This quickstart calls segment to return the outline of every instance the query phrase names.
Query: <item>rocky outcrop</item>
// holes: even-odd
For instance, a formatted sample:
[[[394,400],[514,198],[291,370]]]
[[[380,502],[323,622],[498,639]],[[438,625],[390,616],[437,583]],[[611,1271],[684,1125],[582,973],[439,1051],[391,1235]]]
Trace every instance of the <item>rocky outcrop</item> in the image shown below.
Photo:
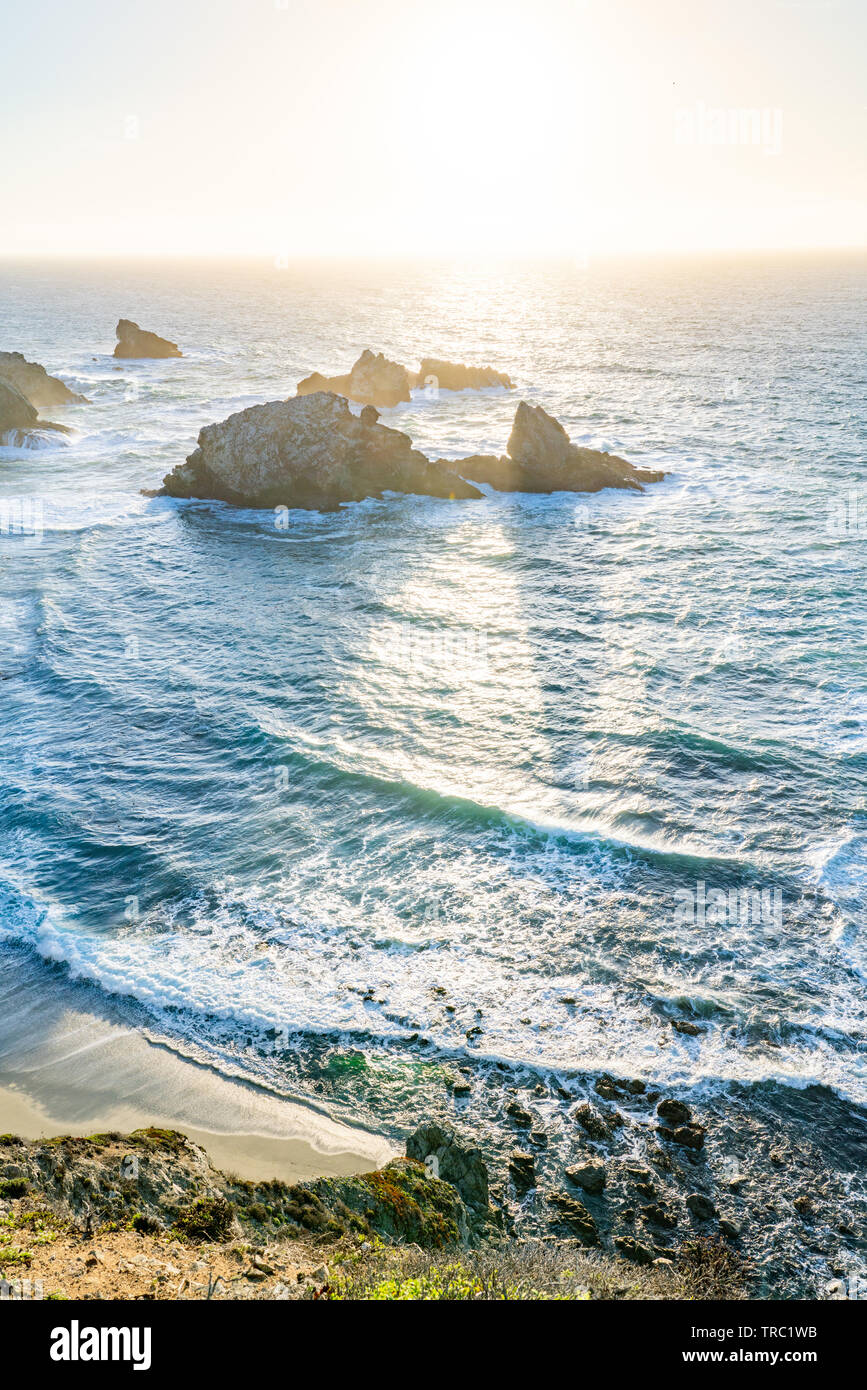
[[[315,373],[298,384],[297,395],[302,396],[323,392],[332,392],[361,404],[383,407],[391,407],[411,399],[409,375],[405,367],[388,359],[384,355],[365,350],[357,360],[348,374],[331,378]]]
[[[42,365],[27,361],[20,352],[0,352],[0,378],[11,384],[35,407],[39,409],[70,403],[85,403],[87,398],[74,392],[59,379],[49,375]]]
[[[67,433],[66,427],[41,420],[35,407],[18,389],[9,382],[0,377],[0,442],[16,445],[25,441],[34,431],[45,430]]]
[[[637,468],[618,456],[572,444],[563,426],[541,407],[520,402],[507,446],[507,456],[476,455],[454,462],[451,466],[462,475],[479,483],[485,483],[500,491],[517,491],[533,493],[549,493],[557,491],[594,492],[610,487],[643,491],[646,484],[661,481],[665,475],[662,471]]]
[[[118,358],[179,358],[183,355],[177,344],[152,332],[142,329],[133,321],[120,319],[116,331],[118,342],[114,350],[114,356]]]
[[[322,391],[333,392],[361,404],[371,404],[384,408],[411,401],[411,387],[433,387],[444,390],[484,389],[490,387],[514,388],[508,376],[490,367],[474,367],[433,358],[423,358],[419,372],[411,372],[404,366],[368,349],[363,352],[348,374],[328,378],[317,372],[298,383],[298,395],[307,395]]]
[[[593,1194],[597,1194],[603,1190],[606,1184],[607,1176],[605,1164],[601,1160],[592,1159],[582,1164],[570,1166],[565,1169],[565,1174],[569,1180],[587,1192]]]
[[[409,436],[380,424],[374,408],[355,416],[344,399],[332,393],[318,393],[248,408],[200,431],[197,449],[164,480],[164,493],[176,497],[214,498],[242,506],[331,509],[346,502],[381,496],[385,490],[445,498],[480,498],[481,492],[446,466],[432,462],[413,448]]]
[[[489,1207],[488,1171],[480,1150],[460,1143],[453,1129],[432,1122],[420,1126],[407,1141],[406,1149],[407,1157],[419,1161],[443,1181],[455,1187],[468,1207],[483,1210]]]
[[[14,386],[6,380],[0,379],[0,435],[13,431],[28,431],[36,427],[38,420],[38,412],[28,399]]]
[[[433,386],[442,390],[459,391],[468,389],[477,390],[495,387],[514,389],[513,383],[507,374],[488,366],[482,367],[475,367],[434,358],[423,358],[419,371],[412,382],[416,387]]]

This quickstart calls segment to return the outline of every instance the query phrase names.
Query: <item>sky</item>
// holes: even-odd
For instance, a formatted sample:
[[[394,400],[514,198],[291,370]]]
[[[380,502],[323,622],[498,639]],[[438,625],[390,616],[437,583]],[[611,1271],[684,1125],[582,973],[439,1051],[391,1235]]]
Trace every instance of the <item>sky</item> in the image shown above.
[[[0,208],[0,254],[340,256],[545,256],[867,245],[867,3],[863,0],[151,0],[139,5],[106,0],[45,0],[7,15],[4,31],[13,38],[0,89],[4,194]]]

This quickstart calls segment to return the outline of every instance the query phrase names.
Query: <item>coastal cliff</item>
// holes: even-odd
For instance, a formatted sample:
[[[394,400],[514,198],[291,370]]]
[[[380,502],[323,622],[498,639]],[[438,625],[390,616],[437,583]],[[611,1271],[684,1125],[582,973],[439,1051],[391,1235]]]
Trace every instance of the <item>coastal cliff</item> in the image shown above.
[[[434,1145],[424,1162],[409,1155],[370,1173],[301,1183],[245,1182],[213,1167],[204,1151],[177,1131],[153,1129],[31,1141],[0,1135],[0,1277],[6,1297],[96,1299],[492,1299],[657,1299],[746,1296],[740,1262],[715,1246],[685,1245],[677,1260],[662,1260],[649,1269],[591,1247],[580,1233],[542,1241],[517,1239],[488,1198],[488,1176],[479,1152],[462,1147],[448,1129],[427,1124],[409,1139],[410,1153]]]

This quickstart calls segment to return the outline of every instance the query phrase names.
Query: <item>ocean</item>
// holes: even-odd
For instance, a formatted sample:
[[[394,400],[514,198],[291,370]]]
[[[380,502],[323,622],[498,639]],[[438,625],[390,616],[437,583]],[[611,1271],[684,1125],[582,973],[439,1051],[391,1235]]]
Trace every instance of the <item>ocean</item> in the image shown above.
[[[720,1116],[719,1163],[748,1165],[755,1145],[818,1144],[833,1228],[863,1195],[867,1101],[867,700],[864,585],[867,532],[867,258],[846,254],[532,265],[4,262],[0,267],[0,348],[22,351],[91,400],[41,414],[73,428],[32,448],[0,446],[0,921],[4,974],[99,1001],[213,1066],[397,1137],[428,1113],[444,1116],[505,1154],[516,1135],[503,1106],[517,1095],[535,1107],[540,1162],[555,1178],[573,1143],[567,1104],[604,1072],[679,1096]],[[344,372],[366,346],[413,367],[428,354],[507,370],[516,391],[425,392],[381,415],[433,458],[504,452],[517,401],[542,404],[580,442],[669,473],[640,494],[489,495],[471,503],[392,495],[331,512],[262,512],[144,495],[193,449],[199,428],[257,402],[286,398],[309,371]],[[119,316],[179,342],[182,360],[117,362],[111,355]],[[777,1271],[796,1219],[780,1212],[761,1229]],[[637,1154],[647,1126],[638,1114],[626,1123]]]

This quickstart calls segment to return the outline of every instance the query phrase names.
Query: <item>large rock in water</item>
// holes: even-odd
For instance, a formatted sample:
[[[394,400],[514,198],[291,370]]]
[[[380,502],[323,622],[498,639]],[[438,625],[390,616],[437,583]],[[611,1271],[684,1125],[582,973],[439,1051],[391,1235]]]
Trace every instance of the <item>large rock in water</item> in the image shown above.
[[[375,354],[367,348],[357,360],[348,374],[331,378],[315,373],[298,384],[297,395],[302,396],[323,392],[332,392],[364,405],[370,404],[381,407],[389,407],[411,400],[409,375],[405,367],[388,359],[381,353]]]
[[[0,441],[7,444],[18,445],[34,430],[47,430],[68,434],[68,427],[41,420],[35,407],[20,391],[7,380],[0,377]]]
[[[541,407],[520,402],[507,446],[508,454],[503,457],[480,455],[454,461],[450,466],[462,475],[480,483],[486,483],[498,490],[543,493],[558,491],[595,492],[610,487],[643,491],[645,484],[660,481],[666,476],[662,471],[637,468],[618,456],[572,444],[563,426]]]
[[[152,332],[142,329],[132,321],[120,319],[116,331],[119,340],[114,350],[114,356],[120,358],[178,358],[183,356],[177,344]]]
[[[493,387],[502,387],[508,389],[514,389],[513,383],[507,374],[490,367],[475,367],[434,358],[424,358],[413,384],[417,386],[435,385],[438,389],[458,391],[468,389],[478,390]]]
[[[74,392],[59,379],[49,375],[44,367],[39,364],[27,361],[21,353],[2,351],[0,355],[0,377],[13,385],[37,409],[68,403],[85,403],[87,398]]]
[[[38,425],[38,412],[28,399],[13,385],[7,380],[0,378],[0,435],[10,431],[29,431]]]
[[[367,406],[360,417],[353,414],[344,398],[331,393],[318,393],[248,408],[200,431],[197,449],[164,480],[164,492],[170,496],[220,499],[240,506],[332,509],[342,503],[380,495],[387,490],[446,498],[480,498],[483,494],[444,464],[434,463],[414,449],[408,436],[379,423],[376,409]]]

